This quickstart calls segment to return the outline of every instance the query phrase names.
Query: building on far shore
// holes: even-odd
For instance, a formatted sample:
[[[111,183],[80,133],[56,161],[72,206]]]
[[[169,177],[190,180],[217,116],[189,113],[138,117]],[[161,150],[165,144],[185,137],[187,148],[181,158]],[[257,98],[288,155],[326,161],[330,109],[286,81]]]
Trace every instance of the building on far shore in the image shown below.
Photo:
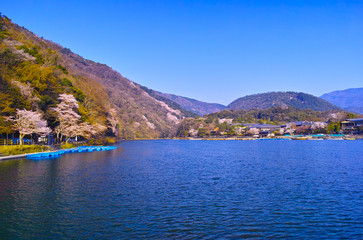
[[[263,137],[274,136],[273,132],[279,129],[281,127],[277,125],[267,124],[259,124],[251,123],[247,123],[243,126],[246,127],[250,129],[250,133],[255,133],[253,134],[258,135],[261,137]]]
[[[341,122],[341,126],[343,130],[351,130],[356,128],[360,128],[358,127],[363,126],[363,118],[357,118],[353,119],[348,119],[345,121]]]
[[[280,128],[281,127],[277,125],[267,124],[259,124],[251,123],[247,123],[243,125],[246,127],[251,128],[256,128],[260,130],[261,131],[273,131]]]
[[[294,121],[296,122],[291,122],[281,125],[281,128],[290,128],[293,127],[291,126],[296,127],[311,126],[312,122],[302,121]]]

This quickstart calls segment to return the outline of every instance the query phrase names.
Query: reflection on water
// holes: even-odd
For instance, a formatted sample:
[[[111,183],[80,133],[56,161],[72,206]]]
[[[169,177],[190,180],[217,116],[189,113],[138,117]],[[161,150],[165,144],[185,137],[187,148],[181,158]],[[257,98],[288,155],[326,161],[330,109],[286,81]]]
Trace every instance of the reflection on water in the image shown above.
[[[191,141],[159,140],[155,141],[134,141],[124,142],[114,151],[68,154],[56,159],[32,161],[28,160],[15,160],[0,163],[0,237],[5,239],[44,238],[48,239],[111,238],[233,238],[317,238],[321,239],[344,238],[362,239],[363,209],[363,170],[363,141],[275,141],[271,142],[253,141]]]

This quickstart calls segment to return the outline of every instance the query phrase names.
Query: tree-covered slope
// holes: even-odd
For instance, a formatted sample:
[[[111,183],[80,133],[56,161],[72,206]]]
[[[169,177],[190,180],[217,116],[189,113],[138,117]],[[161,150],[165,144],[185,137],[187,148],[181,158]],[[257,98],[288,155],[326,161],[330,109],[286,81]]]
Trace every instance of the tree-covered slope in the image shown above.
[[[363,88],[352,88],[350,89],[343,90],[337,91],[335,91],[328,93],[322,95],[321,98],[327,101],[348,111],[354,112],[356,113],[363,114]]]
[[[330,110],[339,109],[338,107],[322,99],[309,94],[304,93],[300,92],[270,92],[264,93],[251,95],[239,98],[227,106],[228,109],[236,110],[245,109],[243,110],[260,109],[266,109],[279,106],[283,108],[292,107],[296,109],[308,109],[316,111],[326,111]]]
[[[1,16],[0,21],[0,82],[1,86],[0,93],[0,130],[7,127],[4,121],[4,117],[13,115],[16,109],[25,109],[41,111],[53,130],[57,124],[52,109],[59,102],[57,98],[62,93],[67,93],[75,96],[80,106],[79,111],[83,120],[102,129],[106,129],[102,134],[111,135],[115,134],[120,138],[153,138],[173,136],[179,123],[184,116],[181,111],[170,106],[166,103],[151,96],[138,85],[127,79],[117,72],[105,65],[88,60],[57,44],[39,37],[26,29],[13,23],[6,17]]]
[[[206,114],[217,112],[222,110],[226,107],[224,105],[215,103],[211,103],[203,102],[198,100],[180,96],[172,94],[157,92],[157,94],[174,102],[178,104],[187,110],[195,113],[201,116],[205,115]]]
[[[159,92],[155,91],[144,86],[139,85],[141,89],[142,89],[148,93],[151,96],[160,101],[167,103],[168,105],[174,109],[178,110],[186,117],[197,117],[198,115],[198,114],[178,104],[177,102],[170,99],[165,96]]]
[[[296,121],[339,121],[343,120],[350,114],[342,110],[318,111],[307,109],[295,109],[291,107],[286,108],[278,107],[264,109],[242,110],[231,110],[227,109],[220,112],[210,114],[205,117],[214,119],[221,118],[219,119],[225,118],[234,119],[235,122],[246,123],[254,123],[261,122],[274,123],[278,124]],[[354,116],[352,113],[348,116]]]

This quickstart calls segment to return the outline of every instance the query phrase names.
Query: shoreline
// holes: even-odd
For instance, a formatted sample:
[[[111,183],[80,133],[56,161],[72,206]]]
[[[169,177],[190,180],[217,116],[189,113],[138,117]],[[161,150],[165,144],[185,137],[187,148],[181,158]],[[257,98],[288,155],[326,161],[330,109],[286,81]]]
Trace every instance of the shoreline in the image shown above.
[[[39,152],[29,153],[23,154],[11,155],[0,157],[0,162],[9,160],[18,159],[22,159],[27,157],[27,155],[38,154],[47,152],[51,153],[49,152],[56,152],[59,150],[55,150],[53,151],[47,151]]]
[[[32,153],[18,154],[0,157],[0,162],[9,160],[18,159],[28,159],[28,155],[30,159],[39,159],[51,157],[59,157],[63,154],[66,153],[70,153],[79,152],[79,153],[83,152],[104,151],[116,149],[118,147],[106,146],[81,146],[83,147],[70,148],[66,149],[56,150],[37,152]],[[45,154],[46,152],[47,156],[41,156]]]
[[[363,140],[363,138],[362,137],[358,138],[318,138],[304,137],[300,137],[290,138],[292,137],[284,138],[254,138],[250,137],[244,138],[233,137],[217,138],[194,138],[190,137],[188,138],[178,138],[178,140],[198,140],[217,141],[215,140],[222,141],[226,140],[247,141],[266,140],[292,140],[296,141],[307,140],[311,141],[324,140],[332,141],[337,140],[351,141],[358,140]]]
[[[131,140],[131,141],[155,140],[181,140],[202,141],[245,141],[266,140],[298,140],[296,141],[303,140],[313,141],[320,140],[326,140],[330,141],[339,140],[351,141],[358,140],[363,140],[363,136],[361,136],[345,139],[347,138],[325,138],[327,139],[319,138],[312,138],[307,136],[302,139],[294,139],[290,137],[272,138],[254,138],[250,137],[240,138],[236,137],[214,138],[194,138],[190,137],[186,138],[170,138],[148,139],[135,139]],[[55,150],[51,151],[47,151],[30,153],[13,155],[4,156],[0,157],[0,162],[9,160],[20,159],[26,159],[27,155],[31,155],[43,153],[48,152],[50,152],[48,153],[60,151],[58,150]],[[117,142],[127,141],[130,141],[130,140],[124,140],[120,141]]]

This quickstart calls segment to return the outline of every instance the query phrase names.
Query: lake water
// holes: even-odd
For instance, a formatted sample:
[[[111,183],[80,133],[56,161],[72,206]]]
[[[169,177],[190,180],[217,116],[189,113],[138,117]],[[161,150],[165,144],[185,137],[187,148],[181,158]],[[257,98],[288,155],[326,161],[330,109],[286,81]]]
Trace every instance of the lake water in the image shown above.
[[[117,150],[105,152],[68,154],[56,159],[35,161],[27,160],[16,160],[0,162],[0,239],[7,239],[221,239],[253,238],[324,239],[363,239],[363,141],[194,141],[172,140],[151,140],[147,141],[123,141]]]

